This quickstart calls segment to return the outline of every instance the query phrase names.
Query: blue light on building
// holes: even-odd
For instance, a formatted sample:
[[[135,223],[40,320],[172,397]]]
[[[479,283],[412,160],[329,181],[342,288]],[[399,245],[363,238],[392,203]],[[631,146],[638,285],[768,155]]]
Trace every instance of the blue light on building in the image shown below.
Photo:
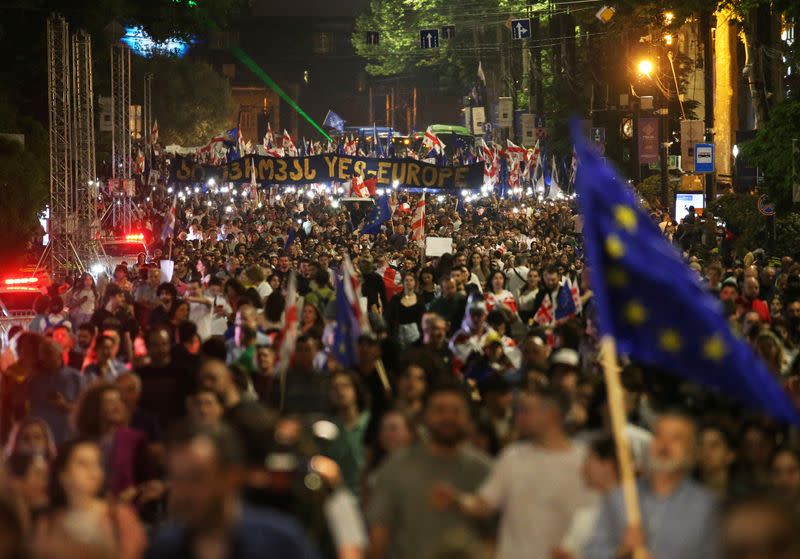
[[[154,41],[150,35],[145,31],[143,27],[129,27],[125,29],[125,35],[120,39],[123,43],[127,44],[134,53],[146,58],[150,58],[154,55],[159,55],[174,56],[180,58],[184,57],[188,51],[190,43],[180,38],[175,37],[169,38],[164,41],[158,42]]]

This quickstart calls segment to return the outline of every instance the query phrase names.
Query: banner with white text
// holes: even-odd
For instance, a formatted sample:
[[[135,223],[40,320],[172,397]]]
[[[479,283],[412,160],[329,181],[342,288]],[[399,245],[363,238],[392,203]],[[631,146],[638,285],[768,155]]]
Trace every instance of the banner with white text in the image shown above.
[[[302,157],[288,157],[280,158],[252,155],[218,166],[198,164],[189,158],[178,156],[173,159],[171,166],[170,181],[177,184],[203,183],[211,179],[220,182],[251,183],[254,168],[257,183],[263,186],[274,185],[290,185],[350,181],[354,176],[375,177],[379,187],[387,187],[397,183],[400,187],[451,190],[480,188],[483,182],[483,163],[454,166],[438,166],[409,158],[391,159],[326,154]]]

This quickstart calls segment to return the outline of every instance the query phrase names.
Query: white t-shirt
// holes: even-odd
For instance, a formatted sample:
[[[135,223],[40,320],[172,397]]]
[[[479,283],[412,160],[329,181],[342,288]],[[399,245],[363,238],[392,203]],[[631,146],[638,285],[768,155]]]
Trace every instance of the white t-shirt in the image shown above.
[[[193,322],[197,325],[198,335],[203,342],[211,336],[212,308],[208,305],[192,301],[190,304],[189,320]],[[204,296],[203,296],[211,304],[212,300]]]
[[[212,315],[211,324],[211,336],[223,336],[228,328],[228,321],[227,316],[232,313],[232,309],[225,297],[221,295],[218,295],[209,297],[212,299],[212,306],[211,311]],[[226,316],[217,316],[213,314],[214,310],[216,306],[221,306]]]
[[[262,281],[256,288],[257,291],[262,301],[266,298],[271,294],[273,290],[270,285],[267,281]]]
[[[592,502],[596,497],[584,483],[581,473],[586,453],[586,446],[573,442],[569,449],[562,451],[546,450],[529,441],[519,441],[508,446],[497,459],[489,477],[478,491],[478,495],[489,504],[492,509],[500,511],[501,515],[497,559],[550,559],[553,550],[557,548],[566,534],[575,513],[579,508]]]
[[[507,289],[518,299],[521,288],[527,283],[527,279],[529,272],[529,268],[525,266],[516,266],[516,267],[509,269],[506,274],[507,278]]]

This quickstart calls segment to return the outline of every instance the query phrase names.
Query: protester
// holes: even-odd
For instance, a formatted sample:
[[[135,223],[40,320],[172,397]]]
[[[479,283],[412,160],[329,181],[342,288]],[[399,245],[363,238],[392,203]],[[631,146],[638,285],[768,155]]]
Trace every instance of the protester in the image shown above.
[[[588,505],[593,497],[583,482],[580,474],[586,455],[586,448],[569,440],[565,430],[565,420],[569,405],[565,395],[557,390],[543,390],[523,395],[518,409],[517,426],[525,440],[509,445],[495,463],[488,478],[475,494],[461,494],[448,485],[434,487],[433,500],[438,507],[454,507],[462,514],[472,517],[486,517],[499,510],[501,518],[497,556],[506,559],[527,557],[548,558],[564,539],[573,516],[579,508]],[[551,503],[556,495],[560,505],[555,509]]]
[[[68,440],[72,433],[69,419],[80,393],[82,385],[82,380],[79,372],[64,365],[61,349],[53,340],[44,339],[39,347],[38,356],[38,368],[28,382],[27,388],[30,405],[29,413],[34,417],[42,419],[47,425],[52,433],[55,444],[59,446]]]
[[[621,489],[617,489],[607,498],[599,517],[592,536],[583,553],[587,559],[603,559],[632,552],[642,547],[653,557],[661,559],[684,559],[717,557],[718,544],[715,536],[718,525],[718,509],[711,494],[687,477],[694,464],[697,441],[696,427],[690,418],[677,412],[661,415],[654,427],[654,437],[650,449],[648,478],[638,484],[642,521],[641,527],[625,529],[625,508]]]
[[[371,496],[367,516],[370,527],[369,558],[378,559],[390,555],[398,559],[406,559],[430,553],[444,536],[459,530],[477,529],[478,525],[465,519],[455,511],[437,510],[430,506],[426,498],[437,484],[449,482],[459,491],[474,491],[490,471],[488,458],[464,447],[469,420],[467,399],[460,387],[444,385],[433,389],[428,395],[423,412],[423,419],[429,438],[410,449],[392,456],[377,473],[374,492]]]
[[[49,509],[38,519],[34,544],[53,551],[55,543],[82,542],[107,551],[122,559],[135,559],[142,557],[146,544],[145,533],[134,511],[126,505],[104,499],[100,495],[104,480],[101,451],[94,442],[78,437],[62,447],[52,467],[49,495]]]
[[[730,510],[718,529],[713,499],[777,493],[797,508],[797,430],[723,397],[736,363],[727,366],[717,393],[635,360],[621,344],[623,434],[633,455],[643,521],[640,531],[628,530],[611,433],[612,425],[599,341],[608,319],[602,292],[636,298],[644,313],[621,306],[619,319],[645,320],[634,329],[644,337],[670,315],[674,301],[650,293],[638,278],[615,269],[601,276],[588,266],[595,216],[581,215],[566,181],[542,197],[535,184],[506,198],[488,190],[428,193],[423,231],[413,216],[420,194],[386,186],[378,204],[391,210],[376,234],[360,234],[370,216],[347,200],[349,184],[275,186],[253,189],[215,180],[192,186],[154,177],[170,177],[163,152],[153,154],[151,184],[137,184],[133,229],[145,231],[148,252],[115,268],[111,284],[106,274],[68,274],[35,303],[29,328],[12,327],[1,359],[0,426],[11,484],[29,505],[20,518],[42,515],[41,467],[56,457],[55,446],[83,432],[100,448],[85,443],[112,493],[137,505],[129,512],[148,525],[153,557],[310,553],[299,532],[260,508],[271,506],[294,515],[325,559],[364,559],[364,517],[371,523],[370,557],[443,557],[454,548],[470,555],[493,552],[484,543],[496,541],[496,555],[554,559],[609,558],[643,548],[655,559],[714,557],[718,535],[743,530],[740,518],[761,522],[740,547],[721,545],[722,553],[783,541],[784,530],[767,505],[751,502]],[[696,297],[704,318],[716,318],[716,306],[797,407],[800,403],[800,268],[795,257],[730,243],[732,233],[696,211],[678,227],[662,207],[650,210],[655,232],[674,244],[711,301]],[[694,315],[660,333],[667,348],[691,351],[704,342],[693,330],[701,321]],[[450,254],[424,256],[414,237],[419,233],[453,239]],[[87,525],[102,548],[113,522],[88,515]],[[177,436],[168,458],[163,435],[188,425],[201,430]],[[634,226],[624,207],[608,219],[623,230]],[[679,373],[693,373],[698,362],[677,355],[662,366],[682,362]],[[348,285],[346,305],[337,305],[336,285]],[[71,531],[60,554],[82,544]],[[210,150],[185,157],[211,165]],[[239,442],[246,452],[242,463],[228,451]],[[697,434],[676,408],[703,426]],[[44,517],[60,525],[64,507]],[[172,500],[176,525],[163,523]],[[164,465],[175,484],[165,493]],[[671,275],[658,284],[658,294],[668,291]],[[659,259],[668,246],[647,254]]]
[[[255,559],[266,555],[291,559],[312,559],[317,556],[300,529],[290,520],[272,512],[242,506],[239,493],[241,486],[242,451],[232,432],[223,429],[180,432],[170,443],[168,462],[169,481],[171,489],[171,507],[175,523],[164,527],[155,537],[147,554],[148,559],[170,559],[176,557],[203,557],[221,552],[237,559]]]

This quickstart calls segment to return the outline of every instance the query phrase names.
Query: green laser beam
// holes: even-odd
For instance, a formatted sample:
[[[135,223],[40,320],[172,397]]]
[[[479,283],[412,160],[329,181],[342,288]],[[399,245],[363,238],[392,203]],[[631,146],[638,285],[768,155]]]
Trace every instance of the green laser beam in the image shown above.
[[[332,138],[302,109],[273,79],[245,52],[239,47],[231,47],[230,52],[252,72],[267,85],[272,89],[288,104],[299,114],[304,118],[318,131],[328,140],[332,142]]]
[[[329,141],[334,141],[274,80],[240,47],[230,47],[229,51],[259,78],[272,89],[290,106],[299,114],[304,118]],[[190,0],[189,5],[199,9],[198,14],[205,22],[211,30],[217,31],[220,29],[216,22],[207,15],[201,6],[198,5],[194,0]]]

